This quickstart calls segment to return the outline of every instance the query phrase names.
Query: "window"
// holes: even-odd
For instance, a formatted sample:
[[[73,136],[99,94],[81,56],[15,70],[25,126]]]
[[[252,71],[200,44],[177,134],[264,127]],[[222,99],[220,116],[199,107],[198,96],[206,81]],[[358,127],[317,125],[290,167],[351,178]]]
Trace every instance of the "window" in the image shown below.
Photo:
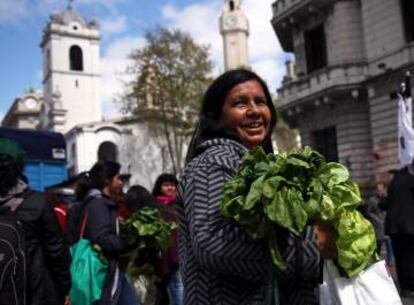
[[[50,49],[47,49],[46,52],[46,73],[49,73],[50,72],[50,68],[51,58]]]
[[[108,141],[104,141],[106,142],[101,143],[98,149],[98,162],[107,161],[117,161],[118,154],[118,150],[116,145],[112,142]]]
[[[235,9],[234,1],[230,1],[229,4],[230,11],[234,11]]]
[[[307,72],[310,73],[320,69],[326,67],[327,63],[326,38],[325,40],[324,24],[322,24],[314,28],[305,32],[305,47],[307,67]]]
[[[401,0],[401,7],[403,20],[403,24],[405,33],[406,41],[409,42],[414,41],[414,1],[412,0]]]
[[[325,157],[327,161],[332,162],[338,162],[337,140],[336,127],[334,126],[312,132],[312,140],[314,149],[320,153]]]
[[[82,51],[80,47],[76,45],[75,45],[71,47],[69,52],[70,66],[70,70],[77,71],[83,71],[83,58]]]

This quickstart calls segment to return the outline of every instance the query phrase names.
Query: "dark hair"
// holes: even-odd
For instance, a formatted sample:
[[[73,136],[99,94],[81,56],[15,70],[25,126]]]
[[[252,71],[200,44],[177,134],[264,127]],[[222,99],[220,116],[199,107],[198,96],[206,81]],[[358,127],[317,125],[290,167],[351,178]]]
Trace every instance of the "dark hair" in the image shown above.
[[[178,185],[178,181],[175,175],[166,173],[159,175],[158,178],[157,178],[152,191],[152,195],[155,196],[160,196],[164,195],[161,191],[161,187],[163,183],[168,182],[174,183],[176,187]]]
[[[97,163],[92,167],[88,173],[82,174],[77,185],[76,192],[76,196],[78,200],[83,200],[87,194],[91,189],[96,189],[101,190],[110,183],[113,178],[119,173],[121,167],[119,163],[111,161],[104,161]]]
[[[199,121],[198,125],[193,135],[187,155],[187,162],[197,155],[196,149],[198,145],[207,140],[218,137],[233,139],[240,142],[239,138],[234,130],[220,128],[219,122],[225,99],[231,89],[240,84],[250,80],[255,80],[259,82],[265,94],[266,102],[271,113],[270,131],[262,145],[264,149],[267,153],[273,152],[271,140],[271,133],[277,121],[276,111],[272,101],[271,95],[265,82],[255,73],[249,70],[243,69],[234,69],[226,72],[217,78],[210,86],[205,93],[202,103]]]
[[[144,187],[140,185],[133,185],[135,186],[131,186],[127,192],[124,197],[127,208],[132,212],[134,212],[144,207],[153,207],[158,206],[155,199],[154,198],[148,190]]]
[[[17,184],[19,178],[22,177],[23,163],[20,161],[8,155],[4,154],[0,154],[0,195],[5,196],[9,191],[12,188]]]

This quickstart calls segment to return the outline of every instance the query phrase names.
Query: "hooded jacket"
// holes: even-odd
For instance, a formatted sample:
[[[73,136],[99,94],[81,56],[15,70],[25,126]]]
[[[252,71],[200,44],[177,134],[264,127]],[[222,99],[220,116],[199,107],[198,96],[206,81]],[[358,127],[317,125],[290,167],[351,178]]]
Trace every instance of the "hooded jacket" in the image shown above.
[[[118,264],[118,258],[119,254],[129,251],[128,243],[117,234],[117,211],[116,204],[111,198],[106,196],[96,189],[92,189],[87,195],[82,204],[84,204],[84,208],[81,219],[83,219],[86,215],[87,219],[85,230],[84,237],[92,242],[91,243],[99,245],[104,255],[108,260],[108,272],[105,281],[100,304],[103,305],[110,304],[112,298],[115,290],[118,286],[119,273]]]
[[[288,268],[284,274],[276,274],[279,291],[277,295],[281,302],[269,299],[269,287],[274,287],[274,272],[265,245],[248,237],[239,226],[221,215],[220,206],[224,185],[238,170],[242,157],[248,150],[238,142],[228,139],[216,138],[202,143],[196,148],[198,155],[186,166],[178,188],[180,206],[179,211],[180,222],[179,235],[180,241],[179,246],[180,268],[182,274],[184,289],[184,305],[203,304],[210,305],[250,305],[287,304],[291,305],[304,304],[309,305],[318,304],[316,291],[320,275],[320,253],[313,229],[309,226],[302,238],[296,238],[286,232],[281,248]]]
[[[17,185],[5,196],[0,198],[0,206],[13,197],[25,198],[16,211],[16,219],[22,223],[24,232],[27,279],[27,305],[62,305],[64,302],[64,298],[68,295],[71,284],[70,269],[70,259],[67,245],[60,228],[52,207],[45,197],[43,193],[31,191],[23,181],[19,181]]]

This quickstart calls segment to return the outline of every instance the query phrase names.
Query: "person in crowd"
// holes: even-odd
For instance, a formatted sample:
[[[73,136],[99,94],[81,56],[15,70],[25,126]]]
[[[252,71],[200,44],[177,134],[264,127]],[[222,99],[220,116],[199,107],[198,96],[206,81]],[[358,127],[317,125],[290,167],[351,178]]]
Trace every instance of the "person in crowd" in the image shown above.
[[[133,185],[127,191],[124,198],[127,209],[131,213],[135,212],[145,207],[156,208],[160,210],[163,215],[166,211],[164,205],[157,201],[151,193],[144,187],[140,185]]]
[[[51,204],[46,199],[44,193],[31,190],[23,177],[23,168],[24,152],[18,144],[10,139],[0,138],[0,240],[0,250],[1,254],[0,267],[1,278],[0,293],[0,304],[21,304],[36,305],[40,304],[63,305],[67,299],[71,285],[69,252]],[[8,253],[5,248],[6,244],[13,246],[14,266],[8,269],[5,263],[9,262]],[[5,231],[6,227],[13,228],[13,232],[19,232],[17,240],[12,238],[17,237],[11,232]],[[13,245],[14,240],[19,242]]]
[[[165,282],[168,291],[168,295],[170,300],[169,304],[174,305],[182,305],[182,295],[183,293],[182,282],[179,270],[178,257],[178,229],[173,230],[171,235],[173,242],[171,248],[163,255],[163,265],[166,273]],[[178,220],[175,214],[175,204],[178,181],[176,177],[173,174],[163,173],[156,180],[152,193],[156,199],[165,205],[172,207],[173,211],[172,216],[168,220],[177,222]]]
[[[414,159],[411,164],[394,173],[388,189],[388,194],[386,202],[387,212],[385,220],[385,233],[390,236],[392,244],[396,270],[401,293],[402,297],[414,297],[414,206]]]
[[[280,228],[279,241],[287,267],[285,272],[276,272],[270,260],[266,246],[263,242],[251,240],[237,224],[221,216],[220,207],[224,184],[235,175],[240,165],[241,158],[250,149],[261,145],[267,153],[272,152],[271,136],[277,117],[268,88],[264,81],[255,73],[244,69],[238,69],[225,72],[212,83],[204,95],[198,126],[193,136],[187,155],[187,162],[178,187],[179,216],[180,220],[179,237],[179,259],[184,288],[184,305],[195,304],[248,305],[277,304],[277,298],[282,305],[309,305],[318,304],[318,286],[320,282],[321,266],[321,258],[336,258],[335,235],[333,229],[324,224],[316,224],[307,228],[302,237],[296,237]]]
[[[170,204],[173,203],[176,198],[176,194],[178,182],[177,178],[172,174],[164,173],[160,175],[157,178],[152,191],[152,195],[158,200],[166,204]]]
[[[133,263],[135,267],[143,271],[132,280],[139,281],[142,277],[146,278],[145,285],[134,285],[140,297],[141,302],[145,305],[155,305],[168,304],[169,300],[165,290],[165,286],[162,281],[166,276],[161,253],[158,250],[152,249],[141,250],[137,258]],[[160,211],[163,218],[168,219],[172,217],[173,213],[169,207],[156,200],[146,188],[140,185],[134,185],[130,187],[125,196],[125,203],[130,213],[136,212],[145,207],[158,209]]]
[[[367,210],[368,218],[374,226],[376,236],[377,244],[377,250],[378,254],[381,254],[382,245],[385,245],[386,255],[386,260],[387,264],[390,264],[392,260],[392,251],[391,242],[388,236],[385,235],[385,219],[386,213],[383,208],[384,203],[386,199],[386,187],[384,183],[379,183],[376,187],[376,191],[374,195],[369,198],[367,206]]]
[[[100,303],[102,305],[114,304],[121,305],[137,305],[139,302],[124,272],[119,267],[118,262],[120,254],[126,253],[133,249],[134,245],[129,244],[126,238],[118,234],[118,218],[116,204],[112,197],[117,195],[122,187],[122,183],[120,179],[120,164],[116,162],[107,161],[96,163],[87,174],[83,175],[82,179],[79,183],[76,191],[77,199],[81,202],[77,213],[79,213],[77,230],[74,234],[79,237],[79,233],[84,219],[86,218],[86,225],[83,237],[102,248],[102,254],[108,259],[108,271],[105,281]]]

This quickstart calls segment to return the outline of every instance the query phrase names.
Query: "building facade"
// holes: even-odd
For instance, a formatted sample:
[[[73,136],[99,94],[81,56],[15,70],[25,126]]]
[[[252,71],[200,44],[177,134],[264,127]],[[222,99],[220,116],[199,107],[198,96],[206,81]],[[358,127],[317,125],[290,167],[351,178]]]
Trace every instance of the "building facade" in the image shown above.
[[[222,11],[219,21],[220,32],[223,38],[224,64],[225,71],[242,67],[246,68],[249,67],[248,45],[249,27],[248,20],[242,9],[241,0],[225,0],[225,4]]]
[[[37,91],[33,90],[29,90],[29,91],[18,97],[14,101],[4,117],[2,121],[2,126],[11,128],[40,129],[41,125],[41,119],[43,107],[43,96],[42,92]]]
[[[272,4],[273,12],[272,25],[284,51],[293,53],[296,61],[295,70],[289,62],[288,72],[279,89],[278,109],[290,126],[299,128],[303,145],[309,145],[323,153],[329,160],[341,162],[349,168],[352,176],[362,187],[372,187],[375,182],[388,182],[390,178],[389,170],[399,169],[397,117],[398,105],[395,94],[400,84],[404,79],[405,71],[412,68],[414,61],[414,2],[409,0],[277,0]]]

